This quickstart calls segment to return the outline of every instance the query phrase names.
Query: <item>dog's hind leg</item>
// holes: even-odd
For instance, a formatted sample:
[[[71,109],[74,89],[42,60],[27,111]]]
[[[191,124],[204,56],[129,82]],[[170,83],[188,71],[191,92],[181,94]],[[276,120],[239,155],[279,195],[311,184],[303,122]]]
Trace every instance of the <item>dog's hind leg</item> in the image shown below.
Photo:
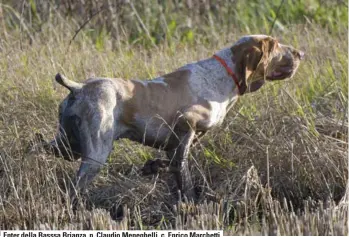
[[[82,122],[81,129],[81,142],[82,156],[82,161],[79,169],[77,175],[75,183],[75,187],[77,191],[84,190],[87,186],[99,172],[104,165],[112,149],[113,144],[114,132],[113,125],[114,123],[112,114],[106,115],[99,114],[98,119],[86,120]],[[97,120],[99,123],[98,125]]]
[[[71,201],[74,203],[76,196],[76,194],[80,194],[86,191],[87,186],[92,182],[95,177],[100,171],[103,166],[104,166],[112,148],[112,144],[105,144],[104,149],[100,149],[96,152],[90,153],[91,156],[93,154],[95,158],[91,158],[86,155],[84,156],[79,169],[76,176],[74,183],[74,186],[70,193]]]
[[[40,133],[35,134],[37,140],[42,146],[47,153],[52,154],[58,157],[62,156],[65,160],[72,161],[76,160],[81,157],[80,139],[79,135],[80,133],[79,128],[80,118],[77,116],[67,116],[67,124],[64,129],[61,125],[54,139],[49,142],[45,141],[43,135]]]
[[[68,141],[67,136],[64,134],[59,133],[61,134],[56,135],[56,136],[52,141],[44,143],[44,148],[46,152],[51,153],[58,157],[63,157],[65,160],[70,161],[74,161],[80,158],[81,152],[80,154],[80,150],[79,143],[75,142]]]

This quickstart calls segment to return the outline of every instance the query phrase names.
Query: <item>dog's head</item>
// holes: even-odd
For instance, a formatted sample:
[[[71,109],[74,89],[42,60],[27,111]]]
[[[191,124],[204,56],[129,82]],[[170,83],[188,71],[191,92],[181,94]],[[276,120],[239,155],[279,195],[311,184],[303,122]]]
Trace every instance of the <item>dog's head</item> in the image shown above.
[[[251,92],[257,90],[263,85],[265,81],[281,80],[292,77],[295,73],[300,63],[304,56],[305,53],[292,47],[280,44],[277,40],[269,36],[263,35],[250,35],[242,38],[232,46],[231,50],[233,55],[232,59],[236,66],[236,72],[239,78],[242,78],[245,82],[247,86],[247,91]]]

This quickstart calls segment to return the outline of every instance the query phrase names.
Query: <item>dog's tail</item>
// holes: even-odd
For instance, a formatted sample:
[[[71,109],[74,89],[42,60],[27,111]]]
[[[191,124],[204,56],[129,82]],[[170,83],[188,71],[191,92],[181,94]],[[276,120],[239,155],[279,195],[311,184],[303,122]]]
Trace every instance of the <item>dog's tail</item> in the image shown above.
[[[72,93],[77,92],[83,87],[83,84],[72,81],[68,79],[64,76],[59,73],[55,75],[55,78],[56,82],[70,90]]]

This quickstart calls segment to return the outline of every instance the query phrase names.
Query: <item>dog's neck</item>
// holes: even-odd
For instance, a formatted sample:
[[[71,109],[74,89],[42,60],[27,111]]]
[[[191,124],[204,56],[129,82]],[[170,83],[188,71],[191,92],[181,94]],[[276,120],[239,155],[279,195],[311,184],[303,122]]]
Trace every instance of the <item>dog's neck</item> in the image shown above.
[[[225,61],[228,67],[230,67],[234,72],[235,70],[235,65],[232,60],[232,57],[233,55],[230,48],[226,48],[221,50],[216,53],[215,54]],[[216,65],[221,65],[217,60],[212,57],[196,62],[201,66],[211,71],[212,70],[217,71],[220,67]],[[225,68],[222,65],[222,73],[226,72]]]
[[[233,56],[232,52],[230,48],[226,48],[221,50],[214,54],[216,55],[223,59],[226,63],[228,67],[230,67],[234,72],[235,68],[235,65],[232,60]]]
[[[220,102],[230,100],[238,94],[238,89],[234,81],[228,73],[222,64],[212,57],[187,65],[182,69],[188,69],[192,72],[190,82],[192,90],[197,93],[197,95],[211,101],[216,101]],[[234,73],[235,71],[235,65],[232,60],[232,53],[230,48],[226,48],[216,53],[216,55],[223,59],[226,62],[227,66],[231,68]]]

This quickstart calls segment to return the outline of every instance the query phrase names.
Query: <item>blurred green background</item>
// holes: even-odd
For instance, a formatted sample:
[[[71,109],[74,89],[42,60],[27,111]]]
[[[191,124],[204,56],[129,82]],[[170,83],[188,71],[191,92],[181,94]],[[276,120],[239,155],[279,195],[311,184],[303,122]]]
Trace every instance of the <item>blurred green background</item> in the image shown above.
[[[141,0],[134,1],[124,0],[105,0],[95,1],[91,0],[77,1],[67,0],[63,1],[59,0],[33,0],[25,1],[3,0],[0,6],[0,21],[2,25],[2,33],[6,37],[7,31],[19,30],[32,40],[34,36],[63,20],[74,23],[57,34],[64,35],[64,31],[76,31],[84,22],[89,21],[83,29],[83,33],[91,37],[98,47],[102,47],[103,39],[107,36],[114,38],[119,43],[126,40],[129,44],[139,44],[146,46],[163,43],[170,43],[173,39],[188,43],[193,43],[195,38],[200,37],[202,42],[211,42],[227,32],[240,32],[260,34],[269,34],[273,25],[273,34],[280,32],[286,33],[290,25],[309,23],[313,23],[326,29],[331,33],[337,33],[342,26],[347,27],[348,17],[348,6],[346,1],[336,0],[277,0],[273,1],[251,0]]]

